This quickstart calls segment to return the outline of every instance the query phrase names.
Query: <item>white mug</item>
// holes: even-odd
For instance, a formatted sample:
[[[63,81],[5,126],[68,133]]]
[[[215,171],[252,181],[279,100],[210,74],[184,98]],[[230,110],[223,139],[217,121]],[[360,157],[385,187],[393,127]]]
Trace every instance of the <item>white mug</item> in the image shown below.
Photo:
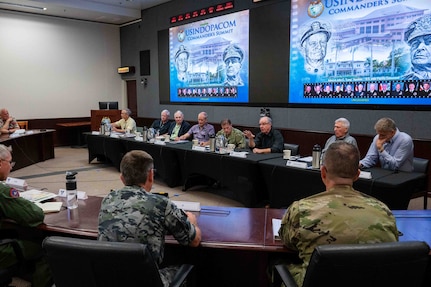
[[[291,150],[283,150],[283,159],[290,159],[291,155]]]
[[[234,150],[235,148],[235,144],[228,144],[227,147],[228,150]]]

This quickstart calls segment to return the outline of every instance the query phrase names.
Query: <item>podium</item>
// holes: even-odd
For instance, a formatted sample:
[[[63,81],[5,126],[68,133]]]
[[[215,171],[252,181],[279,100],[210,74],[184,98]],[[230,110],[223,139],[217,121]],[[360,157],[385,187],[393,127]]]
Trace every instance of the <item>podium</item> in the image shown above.
[[[100,125],[102,118],[106,117],[110,117],[111,122],[115,122],[121,119],[121,110],[91,110],[91,131],[99,131]]]

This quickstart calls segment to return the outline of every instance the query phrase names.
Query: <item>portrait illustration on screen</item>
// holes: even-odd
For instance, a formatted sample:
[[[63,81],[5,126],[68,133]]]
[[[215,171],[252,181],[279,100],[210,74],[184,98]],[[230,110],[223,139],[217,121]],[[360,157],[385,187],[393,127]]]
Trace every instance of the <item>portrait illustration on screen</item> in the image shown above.
[[[170,102],[230,102],[234,103],[248,102],[248,96],[249,30],[249,10],[228,14],[171,28],[169,30],[170,76]],[[235,88],[234,96],[225,97],[225,93],[219,93],[219,89],[226,86]],[[195,93],[187,93],[179,97],[178,92],[179,88],[197,92]]]
[[[313,84],[339,83],[345,86],[344,96],[339,97],[339,93],[333,91],[331,96],[319,97],[310,97],[294,89],[289,89],[289,104],[377,105],[408,106],[431,106],[431,99],[420,96],[421,88],[419,83],[431,80],[431,0],[381,1],[364,0],[360,1],[320,1],[322,7],[318,14],[308,13],[312,1],[296,1],[291,4],[291,15],[289,60],[290,72],[288,76],[289,87],[302,87],[303,91]],[[415,89],[409,89],[409,83],[412,87],[414,81]]]

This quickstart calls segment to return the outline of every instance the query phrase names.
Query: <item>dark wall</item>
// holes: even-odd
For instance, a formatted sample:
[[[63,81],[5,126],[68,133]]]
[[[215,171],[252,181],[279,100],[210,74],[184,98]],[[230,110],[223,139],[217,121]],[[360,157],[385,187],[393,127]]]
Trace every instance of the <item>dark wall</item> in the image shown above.
[[[257,125],[261,107],[239,106],[162,105],[159,103],[160,95],[159,85],[168,86],[167,78],[159,78],[158,32],[170,28],[169,20],[171,16],[219,3],[224,1],[203,0],[199,1],[189,0],[174,0],[165,4],[146,10],[142,10],[142,22],[126,26],[121,28],[121,64],[139,67],[139,51],[150,50],[150,56],[151,74],[147,76],[140,76],[140,71],[136,72],[132,78],[137,80],[138,106],[138,117],[158,118],[161,110],[166,108],[173,112],[180,109],[184,112],[186,120],[195,121],[199,112],[206,111],[209,115],[210,122],[219,122],[222,118],[229,117],[237,125],[250,126]],[[431,139],[431,130],[428,126],[431,121],[431,112],[425,111],[352,109],[314,108],[302,108],[270,107],[271,116],[275,127],[313,131],[332,132],[334,120],[340,117],[346,117],[351,121],[351,133],[371,135],[375,133],[373,129],[374,124],[380,117],[390,117],[394,119],[401,130],[406,132],[416,139]],[[259,31],[250,37],[265,43],[257,49],[250,47],[251,51],[257,51],[251,56],[257,58],[258,65],[288,65],[288,49],[279,38],[284,40],[289,31],[279,37],[272,35],[273,41],[267,39],[269,32],[262,27],[250,27],[250,30]],[[259,67],[251,67],[250,85],[260,93],[265,93],[270,97],[273,92],[271,80],[276,76],[269,73],[259,73]],[[282,5],[291,2],[284,0],[270,0],[254,3],[250,0],[235,0],[235,8],[232,12],[247,9],[256,9],[269,10],[268,5],[279,5],[283,7],[289,5]],[[282,23],[289,22],[289,11],[283,11],[281,19],[277,19]],[[260,13],[261,23],[265,22],[265,13]],[[147,79],[147,87],[140,83],[143,78]],[[282,78],[288,81],[287,68],[286,73]],[[298,87],[289,87],[290,90]],[[268,19],[273,15],[267,15]],[[297,92],[303,92],[299,88]],[[279,79],[281,75],[276,75]]]

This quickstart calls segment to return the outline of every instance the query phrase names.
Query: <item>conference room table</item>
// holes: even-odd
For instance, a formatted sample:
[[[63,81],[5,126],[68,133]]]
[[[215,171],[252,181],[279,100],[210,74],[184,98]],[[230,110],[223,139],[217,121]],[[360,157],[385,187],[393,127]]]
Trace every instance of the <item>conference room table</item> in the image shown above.
[[[286,165],[287,160],[280,157],[259,162],[268,191],[270,204],[272,208],[286,208],[294,201],[323,191],[326,189],[322,181],[319,169],[290,167]],[[408,172],[396,172],[375,167],[363,170],[372,174],[370,179],[360,177],[354,184],[355,189],[362,192],[377,198],[386,204],[393,210],[402,210],[407,209],[414,187],[423,185],[426,180],[426,175],[422,173]]]
[[[233,280],[237,280],[235,286],[270,286],[266,273],[269,262],[274,258],[289,256],[297,256],[294,252],[283,246],[282,242],[274,237],[272,222],[273,218],[281,219],[286,209],[229,207],[215,206],[202,206],[200,212],[192,212],[197,216],[198,225],[202,232],[202,240],[199,248],[190,248],[179,245],[171,234],[165,238],[165,264],[188,263],[194,264],[198,271],[198,282],[207,286],[231,286]],[[64,208],[59,212],[46,214],[44,223],[38,227],[48,236],[65,236],[92,239],[97,240],[98,215],[102,198],[89,195],[88,199],[80,200],[77,209],[71,210]],[[431,245],[431,210],[393,210],[401,235],[399,241],[409,241],[413,240],[424,241]]]
[[[269,159],[282,156],[282,154],[253,154],[249,149],[246,157],[231,156],[227,154],[192,149],[192,143],[188,141],[179,143],[171,142],[159,144],[137,141],[133,138],[122,138],[86,133],[89,156],[89,163],[95,159],[111,161],[118,170],[123,155],[129,151],[137,149],[147,151],[153,158],[157,174],[169,187],[182,186],[186,190],[196,185],[213,183],[223,188],[220,194],[233,199],[243,204],[247,207],[254,207],[259,202],[267,199],[267,195],[263,177],[260,171],[259,162]]]
[[[325,187],[321,179],[319,169],[303,168],[288,166],[281,153],[253,154],[250,149],[245,157],[234,156],[214,152],[194,150],[191,142],[176,143],[172,142],[155,144],[147,142],[138,141],[133,138],[120,138],[86,133],[89,156],[89,163],[96,158],[109,161],[118,169],[122,158],[128,151],[136,149],[147,151],[153,158],[158,177],[170,187],[182,186],[185,191],[196,185],[213,185],[220,188],[216,190],[220,195],[228,197],[241,203],[246,207],[257,207],[269,204],[273,208],[286,208],[294,201],[324,191]],[[396,172],[379,168],[372,168],[364,171],[371,174],[371,179],[359,178],[354,184],[354,188],[379,199],[388,205],[390,209],[397,210],[407,209],[414,188],[426,184],[426,174],[411,172]]]
[[[202,247],[250,250],[277,252],[289,252],[279,240],[275,239],[272,227],[272,218],[281,219],[287,209],[263,208],[228,207],[219,206],[202,206],[200,212],[193,212],[196,216],[202,232]],[[53,234],[92,239],[97,239],[98,216],[103,197],[89,196],[84,200],[78,200],[78,208],[70,210],[66,208],[64,204],[60,212],[45,214],[44,223],[39,228]],[[392,210],[397,222],[398,229],[403,233],[399,241],[419,240],[424,241],[431,245],[431,210]],[[173,236],[166,237],[166,244],[177,244]]]
[[[0,144],[13,147],[12,148],[13,161],[16,162],[14,169],[15,170],[43,161],[54,158],[54,137],[53,137],[55,130],[51,129],[46,130],[28,130],[21,134],[0,134]]]

